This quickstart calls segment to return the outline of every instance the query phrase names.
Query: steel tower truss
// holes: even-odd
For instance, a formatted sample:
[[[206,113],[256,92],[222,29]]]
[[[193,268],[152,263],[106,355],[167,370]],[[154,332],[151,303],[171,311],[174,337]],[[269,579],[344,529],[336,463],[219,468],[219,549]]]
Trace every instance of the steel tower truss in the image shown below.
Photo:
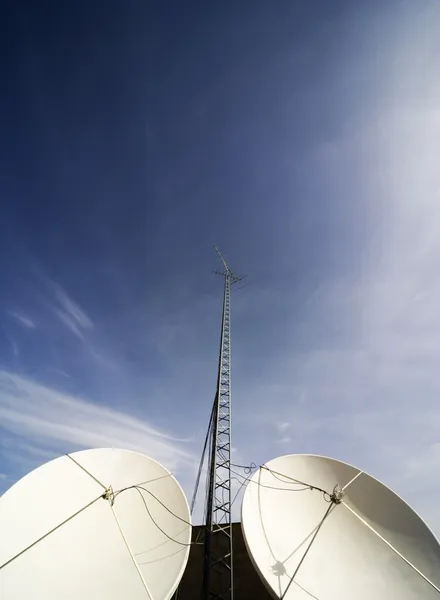
[[[216,249],[224,266],[224,271],[215,273],[224,276],[224,291],[217,385],[210,425],[209,467],[207,485],[207,494],[205,512],[204,563],[202,596],[203,600],[233,600],[233,564],[231,507],[231,387],[230,296],[231,285],[241,280],[232,273],[217,247]]]

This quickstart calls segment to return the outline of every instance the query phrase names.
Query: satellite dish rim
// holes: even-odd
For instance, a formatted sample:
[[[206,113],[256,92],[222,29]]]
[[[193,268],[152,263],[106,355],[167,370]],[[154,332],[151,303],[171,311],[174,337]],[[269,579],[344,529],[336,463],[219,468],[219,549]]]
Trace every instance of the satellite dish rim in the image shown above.
[[[86,448],[61,454],[44,462],[33,468],[24,475],[12,483],[0,496],[2,498],[18,483],[24,480],[40,468],[46,465],[67,457],[73,457],[83,452],[103,451],[103,450],[124,452],[126,454],[132,454],[146,458],[153,463],[167,472],[170,478],[172,478],[177,485],[183,496],[189,513],[190,513],[190,508],[187,496],[179,482],[171,471],[159,461],[137,450],[127,449],[120,447],[114,447],[108,446],[98,447],[95,446]],[[190,523],[192,527],[192,522],[190,518]]]
[[[342,460],[318,454],[308,453],[292,453],[275,457],[259,466],[257,470],[248,479],[241,502],[241,529],[246,549],[251,562],[262,583],[272,597],[276,600],[284,598],[289,586],[279,595],[270,580],[263,572],[261,566],[261,557],[258,557],[258,553],[253,551],[256,547],[256,541],[246,534],[250,532],[251,522],[248,517],[245,520],[249,521],[246,528],[243,521],[245,500],[251,486],[258,486],[259,484],[256,478],[261,471],[267,466],[270,474],[271,467],[270,463],[283,459],[287,459],[297,457],[322,459],[331,463],[337,463],[338,465],[347,466],[358,472],[357,477],[364,475],[380,485],[388,492],[403,504],[405,511],[409,510],[419,523],[425,530],[425,532],[438,547],[440,553],[440,542],[438,537],[425,520],[413,507],[391,488],[379,479],[373,476],[368,472],[363,470],[356,466]],[[311,593],[296,582],[307,595]],[[427,578],[428,583],[436,589],[439,589]],[[277,470],[275,474],[283,476],[282,472]],[[346,485],[351,484],[353,478]],[[287,479],[291,475],[285,475]],[[422,572],[423,579],[426,579]]]
[[[1,503],[6,500],[6,514],[9,515],[14,496],[8,497],[15,492],[20,499],[33,486],[47,487],[51,482],[55,482],[57,473],[64,471],[68,463],[75,464],[82,469],[85,480],[89,477],[101,486],[109,484],[111,490],[113,485],[112,477],[123,485],[124,470],[129,484],[113,491],[119,492],[140,486],[144,487],[148,494],[152,494],[156,502],[163,505],[163,509],[170,513],[169,518],[175,518],[182,521],[182,532],[173,534],[177,541],[183,533],[184,542],[174,541],[175,545],[179,544],[180,548],[172,554],[180,554],[180,559],[175,561],[175,568],[172,585],[167,588],[166,598],[171,598],[180,584],[187,566],[192,543],[192,537],[193,525],[188,498],[181,485],[172,472],[161,462],[140,451],[136,450],[110,446],[102,447],[93,446],[64,453],[49,459],[36,466],[14,482],[0,497],[0,512],[2,508]],[[148,484],[162,480],[171,481],[171,488],[168,492],[161,490],[149,491]],[[99,464],[99,454],[102,462],[102,452],[105,460],[101,464],[108,468],[108,482],[103,479],[100,483]],[[166,500],[168,493],[178,501],[178,509]],[[133,471],[129,470],[132,456],[138,458],[141,462],[132,464]],[[157,476],[149,475],[149,470],[157,468]],[[86,455],[92,460],[81,462],[81,455]],[[114,464],[109,460],[112,453],[116,455]],[[37,473],[37,478],[34,482],[28,479]],[[150,526],[160,528],[153,519]],[[142,563],[136,562],[138,570],[142,568]],[[140,476],[143,469],[145,473],[145,478]],[[161,578],[167,579],[165,571]],[[42,479],[39,472],[45,471]],[[127,544],[127,548],[131,554],[131,549]],[[31,548],[33,544],[24,550],[26,551]],[[17,487],[23,483],[25,487]],[[55,529],[47,533],[49,536]],[[161,561],[170,557],[166,556]],[[87,509],[87,505],[81,511]]]

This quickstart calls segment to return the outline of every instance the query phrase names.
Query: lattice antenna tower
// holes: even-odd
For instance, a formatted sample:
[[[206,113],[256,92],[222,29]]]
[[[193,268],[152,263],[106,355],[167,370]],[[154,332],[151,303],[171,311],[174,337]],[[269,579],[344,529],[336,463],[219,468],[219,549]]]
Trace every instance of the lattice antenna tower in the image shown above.
[[[231,286],[241,281],[232,271],[218,248],[214,246],[222,262],[223,270],[214,272],[224,278],[224,291],[218,367],[217,385],[208,433],[208,441],[209,455],[205,517],[204,558],[202,593],[202,600],[233,600],[233,567],[231,501],[231,347],[230,320],[230,298]]]

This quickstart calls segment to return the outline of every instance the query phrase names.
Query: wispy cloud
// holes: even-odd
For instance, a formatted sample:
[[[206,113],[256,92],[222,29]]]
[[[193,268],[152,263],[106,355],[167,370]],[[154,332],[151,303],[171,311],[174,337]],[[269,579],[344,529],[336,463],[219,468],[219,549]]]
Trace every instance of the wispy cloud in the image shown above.
[[[90,328],[94,325],[91,320],[79,306],[67,295],[65,291],[58,287],[56,294],[58,300],[61,305],[68,314],[77,322],[79,326],[85,329]]]
[[[84,341],[84,335],[80,327],[76,321],[67,313],[59,309],[55,309],[55,313],[60,320],[70,331],[72,333],[81,340]]]
[[[34,329],[37,327],[36,326],[33,320],[28,316],[27,316],[21,312],[17,311],[10,311],[9,313],[11,317],[13,317],[19,324],[28,329]]]
[[[194,457],[176,438],[157,428],[146,420],[139,419],[122,412],[101,406],[56,390],[30,379],[5,371],[0,371],[0,421],[4,437],[8,432],[12,437],[9,446],[3,442],[3,452],[13,459],[14,444],[18,445],[19,454],[34,458],[36,463],[41,463],[48,453],[62,453],[89,447],[120,447],[143,452],[158,460],[173,471],[184,466],[192,467]]]
[[[276,426],[279,432],[282,433],[286,431],[290,426],[290,423],[288,422],[279,422],[281,423],[277,423]]]
[[[52,286],[55,291],[55,297],[58,305],[54,308],[54,312],[59,319],[70,331],[73,334],[82,341],[84,340],[84,331],[93,328],[93,323],[89,316],[85,312],[59,285],[52,282]]]

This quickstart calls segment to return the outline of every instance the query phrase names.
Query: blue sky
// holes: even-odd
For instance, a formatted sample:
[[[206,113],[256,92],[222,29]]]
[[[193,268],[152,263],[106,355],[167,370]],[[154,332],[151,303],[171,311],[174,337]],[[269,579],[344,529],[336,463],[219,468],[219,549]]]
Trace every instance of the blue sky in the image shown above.
[[[221,280],[210,273],[218,266],[212,244],[219,245],[236,271],[249,274],[249,284],[232,295],[233,431],[236,462],[264,462],[281,454],[301,452],[321,453],[352,462],[392,485],[440,532],[439,485],[433,475],[440,465],[439,359],[440,353],[440,244],[439,205],[440,83],[438,77],[440,6],[435,0],[223,2],[217,6],[194,3],[80,1],[73,3],[31,2],[7,8],[0,37],[4,89],[0,99],[0,492],[32,468],[61,453],[86,447],[115,445],[144,451],[171,468],[190,494],[214,394],[221,305]]]

